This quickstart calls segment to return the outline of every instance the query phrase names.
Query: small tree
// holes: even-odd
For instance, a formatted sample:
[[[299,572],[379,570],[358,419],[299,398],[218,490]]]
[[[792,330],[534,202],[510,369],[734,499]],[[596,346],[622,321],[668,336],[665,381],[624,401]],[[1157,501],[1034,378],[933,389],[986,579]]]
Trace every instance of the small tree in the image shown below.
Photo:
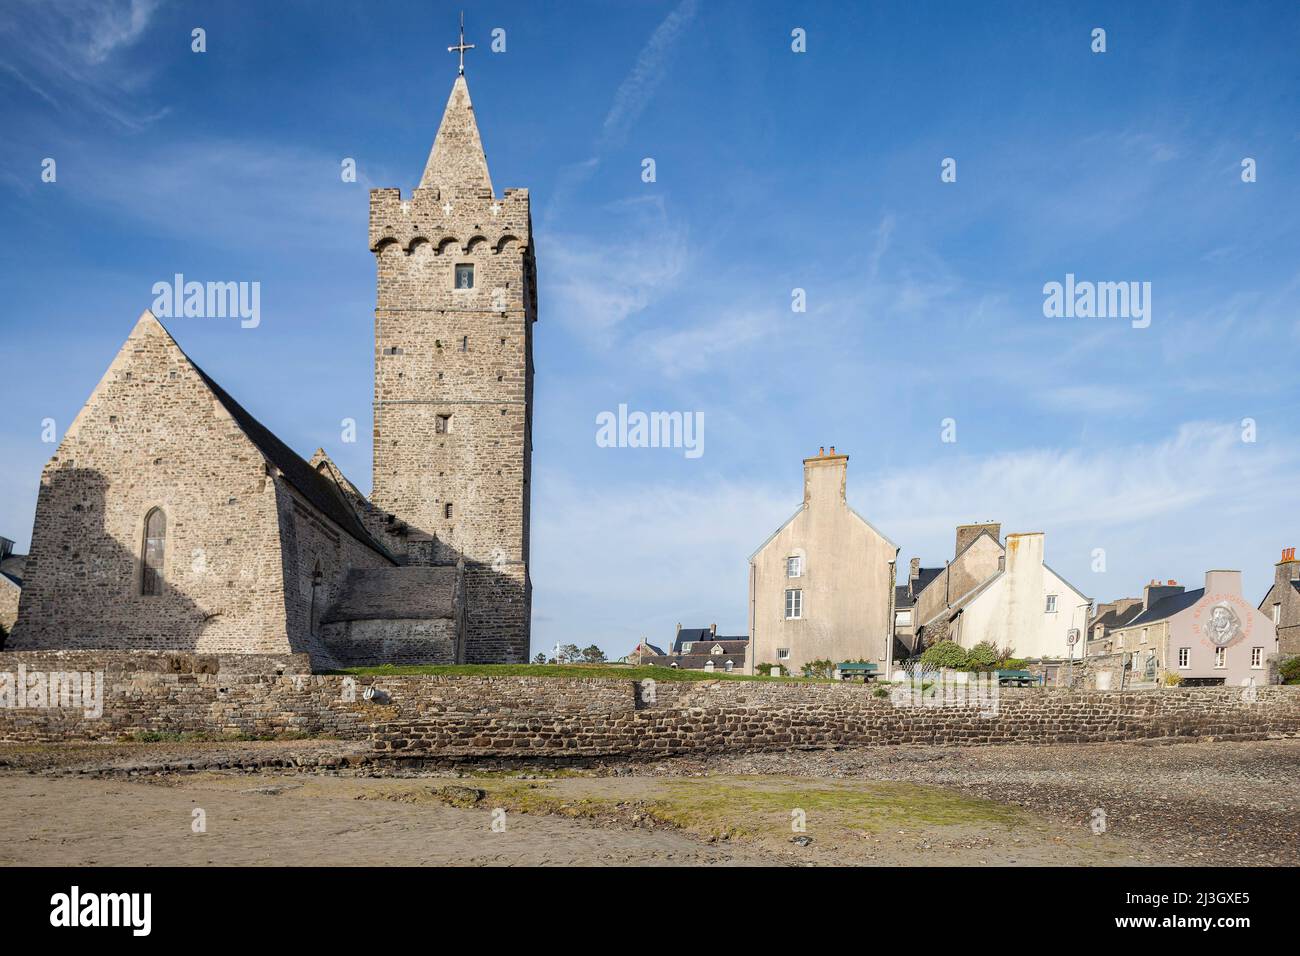
[[[543,653],[539,652],[533,660],[533,663],[541,665],[547,663],[547,656]]]
[[[574,644],[562,644],[559,649],[557,663],[563,664],[576,663],[581,661],[582,653],[580,649]]]
[[[803,676],[813,678],[830,678],[833,673],[835,664],[828,659],[819,659],[806,662],[802,667]]]
[[[993,643],[986,641],[978,644],[971,648],[967,656],[966,666],[969,670],[978,671],[985,671],[993,669],[1001,657],[998,650]]]
[[[1300,656],[1292,656],[1282,661],[1278,668],[1280,680],[1282,684],[1293,685],[1300,684]]]
[[[921,656],[921,662],[924,668],[931,669],[947,668],[960,669],[966,667],[968,659],[967,652],[957,643],[949,640],[941,641],[926,649]]]
[[[606,662],[606,657],[604,653],[598,646],[593,644],[582,651],[582,660],[587,663],[602,663]]]

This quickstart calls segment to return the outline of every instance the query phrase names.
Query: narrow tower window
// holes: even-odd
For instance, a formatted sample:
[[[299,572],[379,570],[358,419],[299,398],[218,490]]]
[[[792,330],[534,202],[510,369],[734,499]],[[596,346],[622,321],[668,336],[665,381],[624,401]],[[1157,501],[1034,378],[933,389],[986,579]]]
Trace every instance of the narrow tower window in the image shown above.
[[[455,288],[459,290],[472,289],[474,285],[474,268],[473,264],[467,263],[463,263],[455,265]]]
[[[435,434],[446,434],[450,432],[451,428],[451,415],[447,414],[441,414],[436,416],[435,425]]]
[[[142,560],[141,594],[147,596],[156,596],[162,593],[165,547],[166,520],[164,512],[158,507],[148,513],[145,520],[144,541]]]
[[[444,505],[444,515],[446,519],[450,520],[453,516],[453,504],[449,502]]]

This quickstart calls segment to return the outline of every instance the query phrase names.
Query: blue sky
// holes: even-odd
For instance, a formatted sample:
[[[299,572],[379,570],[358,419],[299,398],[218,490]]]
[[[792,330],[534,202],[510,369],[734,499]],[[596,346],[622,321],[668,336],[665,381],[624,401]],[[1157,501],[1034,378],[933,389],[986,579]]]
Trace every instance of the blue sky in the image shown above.
[[[1300,543],[1292,492],[1300,460],[1297,389],[1300,161],[1300,8],[1294,4],[908,3],[467,3],[467,73],[496,189],[531,188],[539,274],[533,518],[534,650],[570,639],[621,655],[642,635],[663,643],[678,622],[744,633],[748,555],[801,501],[801,458],[828,444],[850,454],[849,501],[911,555],[931,566],[950,556],[955,524],[993,518],[1007,531],[1045,530],[1048,563],[1099,600],[1135,593],[1153,576],[1200,586],[1206,568],[1242,568],[1248,597],[1262,598],[1281,547]],[[10,2],[0,12],[0,383],[0,533],[28,545],[40,470],[54,448],[41,442],[41,420],[70,423],[162,279],[260,281],[262,324],[254,330],[225,319],[171,319],[167,325],[192,358],[304,456],[323,445],[360,487],[369,488],[374,265],[365,234],[369,187],[416,185],[455,74],[456,4],[426,2]],[[595,417],[619,407],[703,412],[706,453],[596,447]],[[1115,318],[1044,318],[1042,285],[1065,278],[1152,283],[1151,327]],[[339,422],[356,418],[361,441],[342,443]],[[192,28],[207,30],[207,53],[190,52]],[[957,159],[957,182],[939,181],[943,158]],[[42,158],[57,160],[57,183],[41,182]],[[1090,51],[1092,28],[1106,28],[1107,52]],[[791,312],[791,289],[806,289],[807,312]],[[357,160],[358,182],[340,180],[343,158]],[[807,53],[791,52],[793,28],[807,31]],[[1256,159],[1258,181],[1241,182],[1244,157]],[[957,442],[940,441],[943,419],[956,419]],[[643,158],[656,160],[656,183],[641,182]],[[506,30],[505,53],[488,50],[496,27]],[[1242,442],[1242,419],[1255,419],[1257,441]],[[1092,571],[1093,549],[1106,549],[1106,572]]]

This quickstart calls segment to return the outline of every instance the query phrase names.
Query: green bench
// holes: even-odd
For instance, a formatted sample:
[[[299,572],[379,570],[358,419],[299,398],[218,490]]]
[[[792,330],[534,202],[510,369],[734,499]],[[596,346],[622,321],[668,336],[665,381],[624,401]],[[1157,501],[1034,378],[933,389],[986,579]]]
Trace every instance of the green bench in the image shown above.
[[[1004,684],[1018,686],[1036,686],[1040,681],[1032,672],[1025,670],[999,670],[995,672],[1000,685]]]
[[[835,665],[835,675],[841,680],[861,679],[865,682],[877,676],[878,665],[874,663],[846,662]]]

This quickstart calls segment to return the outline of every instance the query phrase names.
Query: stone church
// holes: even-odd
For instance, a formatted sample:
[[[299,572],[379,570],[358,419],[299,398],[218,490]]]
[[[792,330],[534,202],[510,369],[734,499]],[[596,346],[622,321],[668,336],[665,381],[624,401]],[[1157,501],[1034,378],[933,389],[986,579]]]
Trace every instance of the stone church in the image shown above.
[[[530,642],[529,509],[536,278],[528,190],[494,192],[463,70],[456,80],[418,187],[405,199],[395,187],[370,191],[369,247],[377,263],[374,364],[373,482],[368,500],[320,449],[308,460],[301,458],[191,360],[152,313],[144,312],[43,471],[17,622],[5,649],[183,650],[219,654],[309,654],[315,670],[351,664],[527,662]]]

